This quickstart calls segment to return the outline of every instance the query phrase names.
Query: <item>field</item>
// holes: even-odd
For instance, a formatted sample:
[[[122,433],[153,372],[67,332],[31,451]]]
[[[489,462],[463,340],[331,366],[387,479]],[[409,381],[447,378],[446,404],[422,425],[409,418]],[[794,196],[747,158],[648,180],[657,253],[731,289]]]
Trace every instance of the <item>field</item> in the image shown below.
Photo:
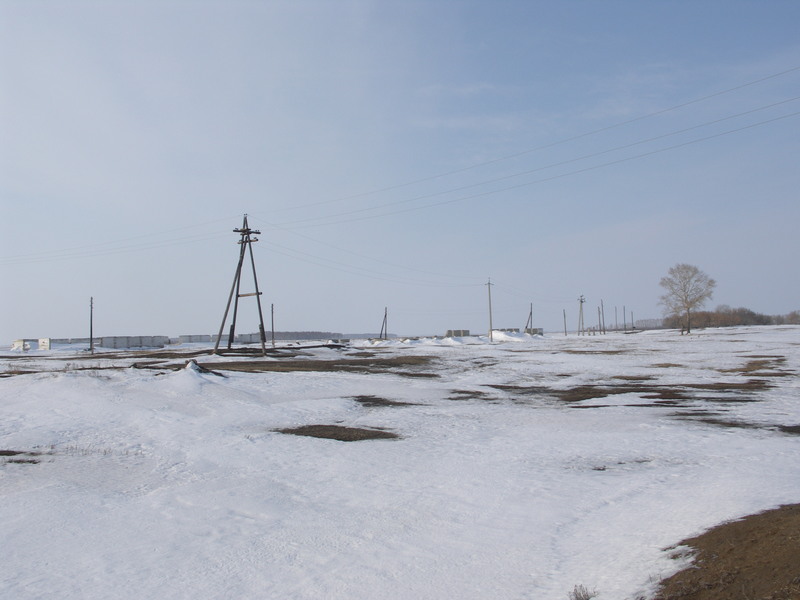
[[[800,598],[800,567],[793,566],[800,539],[798,509],[791,506],[696,536],[718,524],[800,501],[800,326],[703,330],[684,337],[673,331],[581,337],[498,335],[491,344],[484,338],[363,342],[352,345],[286,346],[261,357],[248,352],[213,357],[205,347],[187,346],[149,352],[83,352],[71,348],[0,356],[0,527],[5,552],[0,567],[0,597],[27,598],[465,598],[565,599],[580,585],[606,600],[632,600],[656,596],[660,581],[694,564],[662,589],[661,598]]]

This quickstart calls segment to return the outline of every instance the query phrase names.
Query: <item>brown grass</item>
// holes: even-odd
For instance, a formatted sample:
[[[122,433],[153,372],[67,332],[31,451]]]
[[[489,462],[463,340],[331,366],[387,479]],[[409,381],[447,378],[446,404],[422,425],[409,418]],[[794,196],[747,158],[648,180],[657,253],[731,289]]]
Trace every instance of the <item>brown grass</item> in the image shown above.
[[[438,377],[438,374],[419,371],[395,371],[400,368],[405,369],[426,366],[431,362],[433,357],[429,356],[396,356],[385,358],[345,358],[330,360],[311,359],[265,360],[234,361],[209,363],[208,366],[216,370],[247,372],[351,372],[370,373],[389,372],[400,375],[412,377]]]
[[[38,457],[42,455],[42,452],[2,449],[4,450],[0,450],[0,457],[5,457],[1,464],[37,464],[41,461]]]
[[[752,379],[745,382],[721,382],[674,384],[670,385],[646,383],[646,379],[636,377],[616,376],[625,383],[611,384],[586,384],[564,389],[556,389],[543,386],[527,386],[496,384],[487,386],[509,393],[514,397],[536,396],[544,398],[552,398],[567,403],[573,403],[625,394],[639,394],[641,398],[659,401],[658,405],[664,405],[674,401],[691,401],[700,400],[712,402],[748,402],[756,399],[752,396],[743,393],[764,391],[772,386],[763,379]],[[725,395],[711,397],[704,395],[699,397],[698,392],[714,392]],[[651,406],[648,404],[636,406]]]
[[[571,349],[567,350],[562,351],[567,354],[586,355],[615,355],[626,354],[630,352],[627,350],[578,350]]]
[[[719,372],[724,373],[734,373],[762,377],[782,377],[795,375],[795,372],[782,369],[785,365],[787,361],[786,357],[777,355],[755,355],[747,357],[751,359],[744,366],[728,369],[720,369]]]
[[[681,546],[693,548],[694,558],[692,566],[661,582],[659,591],[653,600],[796,600],[800,598],[800,510],[800,504],[781,507],[718,526],[700,535],[680,542]]]
[[[452,390],[448,399],[457,401],[468,400],[496,400],[493,396],[485,392],[477,390]]]
[[[345,442],[359,441],[377,439],[394,439],[400,437],[396,434],[387,430],[346,427],[338,425],[315,424],[291,428],[276,429],[276,431],[281,433],[302,436],[306,436],[327,439],[332,439]]]
[[[413,406],[417,404],[400,401],[395,401],[372,395],[358,395],[351,398],[363,406],[371,408],[378,407],[392,407]]]

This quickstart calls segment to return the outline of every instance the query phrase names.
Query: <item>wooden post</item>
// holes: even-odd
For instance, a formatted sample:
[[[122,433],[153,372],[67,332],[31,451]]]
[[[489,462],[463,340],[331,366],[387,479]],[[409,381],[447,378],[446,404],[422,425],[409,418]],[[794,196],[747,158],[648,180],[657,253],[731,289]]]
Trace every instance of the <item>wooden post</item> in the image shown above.
[[[90,297],[90,337],[89,335],[90,341],[90,354],[94,354],[93,331],[93,297]]]
[[[523,329],[523,333],[527,333],[528,331],[533,329],[533,303],[530,304],[530,309],[527,321],[526,322],[525,328]]]
[[[385,307],[384,317],[382,323],[381,329],[379,335],[379,339],[388,339],[388,307]]]
[[[605,334],[606,332],[605,322],[604,311],[604,306],[603,301],[601,298],[601,303],[602,323],[601,327],[602,329],[602,333]]]
[[[491,280],[489,279],[487,284],[488,290],[488,296],[489,318],[489,341],[492,342],[493,340],[493,333],[492,314],[491,291]]]

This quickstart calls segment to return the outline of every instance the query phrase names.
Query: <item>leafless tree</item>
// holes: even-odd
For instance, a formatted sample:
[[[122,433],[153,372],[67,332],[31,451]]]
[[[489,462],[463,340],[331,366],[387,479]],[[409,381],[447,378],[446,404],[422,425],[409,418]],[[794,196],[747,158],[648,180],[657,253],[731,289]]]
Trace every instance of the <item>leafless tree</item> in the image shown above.
[[[701,306],[712,297],[716,282],[706,274],[693,265],[680,263],[670,268],[667,276],[661,279],[660,284],[667,292],[660,297],[660,302],[665,308],[665,312],[669,315],[680,315],[685,317],[685,330],[689,334],[691,326],[691,312]]]

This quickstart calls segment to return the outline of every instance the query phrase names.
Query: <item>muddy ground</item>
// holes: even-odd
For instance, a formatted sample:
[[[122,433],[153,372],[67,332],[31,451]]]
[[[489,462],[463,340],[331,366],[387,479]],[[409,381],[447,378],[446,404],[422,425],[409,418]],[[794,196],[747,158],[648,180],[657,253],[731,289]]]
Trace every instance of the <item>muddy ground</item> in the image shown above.
[[[800,600],[800,503],[772,510],[718,526],[696,537],[682,541],[679,545],[691,547],[694,556],[692,566],[663,581],[659,592],[653,600]]]

